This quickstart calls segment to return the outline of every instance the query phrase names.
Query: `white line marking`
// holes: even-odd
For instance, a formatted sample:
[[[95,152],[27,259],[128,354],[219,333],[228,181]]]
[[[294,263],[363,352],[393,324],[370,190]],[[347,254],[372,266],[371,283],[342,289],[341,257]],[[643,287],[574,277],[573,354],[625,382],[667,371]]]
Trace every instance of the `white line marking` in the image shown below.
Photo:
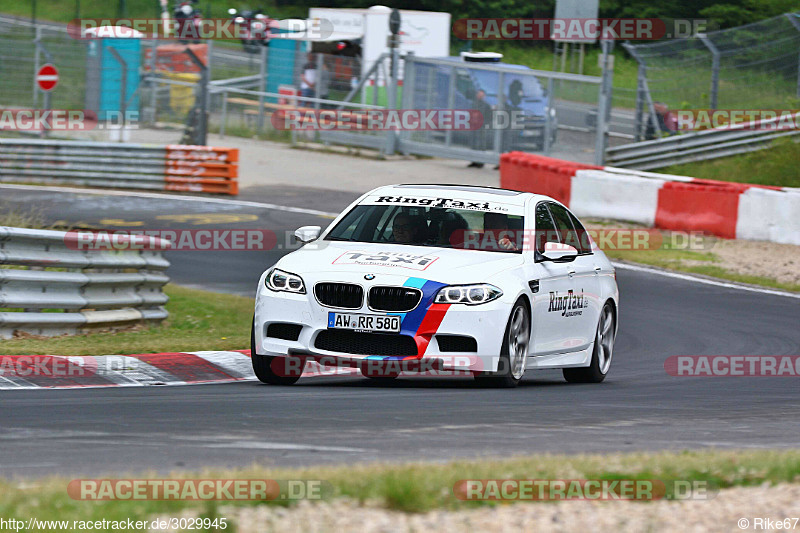
[[[211,444],[199,444],[199,446],[206,448],[237,448],[267,450],[292,450],[342,452],[353,452],[355,453],[368,451],[360,448],[325,446],[302,444],[284,443],[253,441],[234,441]]]
[[[635,265],[612,262],[613,266],[616,268],[624,269],[653,274],[704,284],[733,289],[745,291],[786,297],[800,299],[800,294],[791,293],[772,289],[752,287],[728,282],[709,279],[693,276],[689,274],[680,273]]]
[[[78,194],[87,194],[113,196],[126,196],[142,198],[151,198],[217,204],[236,205],[246,207],[252,207],[296,213],[308,214],[328,218],[334,218],[340,214],[310,209],[278,205],[267,203],[228,199],[191,196],[181,196],[162,193],[152,193],[132,191],[123,191],[103,189],[81,188],[50,186],[33,186],[13,184],[0,184],[0,188],[34,191],[41,190],[53,192],[62,192]]]

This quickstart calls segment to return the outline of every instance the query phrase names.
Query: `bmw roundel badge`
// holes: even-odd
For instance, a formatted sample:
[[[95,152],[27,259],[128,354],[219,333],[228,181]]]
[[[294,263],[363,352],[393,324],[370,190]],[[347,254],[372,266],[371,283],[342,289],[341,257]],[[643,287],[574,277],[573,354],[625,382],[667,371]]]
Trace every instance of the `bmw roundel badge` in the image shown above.
[[[375,279],[375,275],[373,274],[366,274],[364,277],[365,280],[371,280]]]

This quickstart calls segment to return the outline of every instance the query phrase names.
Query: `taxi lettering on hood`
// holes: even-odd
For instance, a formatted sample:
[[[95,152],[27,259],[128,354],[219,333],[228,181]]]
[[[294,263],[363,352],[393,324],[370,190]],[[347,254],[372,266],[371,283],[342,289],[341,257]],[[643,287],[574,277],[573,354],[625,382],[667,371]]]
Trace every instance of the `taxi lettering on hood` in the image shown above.
[[[335,259],[332,264],[338,265],[347,264],[355,264],[367,266],[384,266],[405,268],[422,271],[435,262],[438,258],[438,256],[416,254],[399,252],[381,251],[373,253],[364,251],[347,251]]]

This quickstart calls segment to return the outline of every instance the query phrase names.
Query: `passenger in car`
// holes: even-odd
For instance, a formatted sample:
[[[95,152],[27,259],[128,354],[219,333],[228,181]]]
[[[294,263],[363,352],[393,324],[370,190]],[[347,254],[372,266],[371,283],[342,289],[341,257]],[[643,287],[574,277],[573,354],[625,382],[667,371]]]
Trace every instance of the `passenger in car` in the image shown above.
[[[467,222],[462,216],[457,213],[451,212],[447,212],[441,222],[438,243],[440,245],[458,247],[463,247],[466,238],[465,234],[469,230],[469,226]]]

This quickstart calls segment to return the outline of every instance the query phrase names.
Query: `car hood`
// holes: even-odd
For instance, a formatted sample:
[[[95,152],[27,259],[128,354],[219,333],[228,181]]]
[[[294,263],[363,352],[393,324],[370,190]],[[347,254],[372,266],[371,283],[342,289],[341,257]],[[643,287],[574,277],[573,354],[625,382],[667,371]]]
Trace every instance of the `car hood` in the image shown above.
[[[522,254],[407,245],[325,241],[316,241],[284,257],[274,266],[301,275],[310,275],[312,279],[335,279],[337,272],[350,279],[353,274],[365,275],[369,274],[404,278],[415,277],[451,284],[485,282],[494,275],[523,263]]]

